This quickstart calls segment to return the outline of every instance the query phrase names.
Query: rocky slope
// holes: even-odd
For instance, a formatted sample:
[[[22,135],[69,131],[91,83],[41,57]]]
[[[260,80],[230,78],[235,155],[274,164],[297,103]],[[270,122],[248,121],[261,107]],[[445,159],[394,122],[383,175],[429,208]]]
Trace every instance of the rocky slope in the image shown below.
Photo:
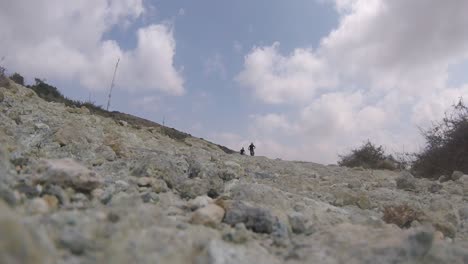
[[[414,178],[408,173],[352,169],[301,162],[294,162],[228,154],[217,146],[197,138],[172,138],[155,126],[134,126],[126,122],[91,114],[87,108],[71,108],[41,100],[31,89],[5,82],[0,89],[0,263],[258,263],[468,263],[468,176],[456,174],[445,182],[435,182]]]

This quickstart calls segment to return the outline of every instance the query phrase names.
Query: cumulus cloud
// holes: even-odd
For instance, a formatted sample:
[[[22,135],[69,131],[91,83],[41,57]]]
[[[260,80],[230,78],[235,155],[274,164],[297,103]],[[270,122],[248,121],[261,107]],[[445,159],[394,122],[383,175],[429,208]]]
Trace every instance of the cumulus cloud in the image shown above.
[[[468,85],[453,87],[448,85],[450,65],[455,65],[468,59],[468,18],[463,10],[468,10],[468,1],[414,0],[331,0],[340,17],[338,26],[322,39],[316,49],[296,48],[292,53],[284,55],[278,49],[278,42],[270,46],[255,47],[245,56],[244,67],[237,79],[241,85],[251,89],[257,98],[268,104],[293,104],[297,110],[280,115],[282,123],[294,128],[288,139],[267,135],[269,130],[280,131],[275,118],[256,119],[257,126],[253,126],[258,134],[266,135],[261,140],[274,139],[287,153],[291,147],[305,159],[326,162],[336,161],[338,154],[368,139],[387,146],[391,151],[417,150],[422,142],[417,126],[426,126],[442,117],[445,111],[461,97],[468,98]],[[297,158],[297,154],[288,154],[290,158]],[[277,153],[272,147],[272,155]]]
[[[105,39],[106,33],[117,27],[124,28],[144,14],[145,10],[142,0],[97,0],[77,1],[41,0],[33,1],[20,0],[16,1],[5,1],[0,10],[0,45],[6,58],[5,62],[6,66],[29,76],[45,77],[50,79],[77,80],[85,87],[91,90],[107,89],[113,73],[113,69],[118,57],[122,58],[118,78],[117,87],[124,89],[140,89],[158,90],[170,94],[181,95],[184,91],[182,74],[174,67],[175,43],[171,26],[162,24],[150,25],[141,28],[136,32],[137,46],[132,50],[123,50],[116,41]]]
[[[319,59],[311,49],[296,49],[293,53],[288,56],[281,55],[279,51],[279,43],[275,43],[271,46],[263,47],[255,47],[245,58],[244,70],[237,76],[237,81],[244,86],[253,89],[257,97],[269,103],[280,103],[301,101],[309,99],[313,96],[318,89],[329,87],[334,85],[334,79],[328,73],[327,67],[323,60]]]

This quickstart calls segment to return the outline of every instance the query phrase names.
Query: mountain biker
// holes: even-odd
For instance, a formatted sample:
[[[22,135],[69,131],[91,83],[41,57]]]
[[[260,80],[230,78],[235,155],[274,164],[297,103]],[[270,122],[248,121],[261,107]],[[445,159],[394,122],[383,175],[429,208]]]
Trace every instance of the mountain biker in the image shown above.
[[[254,144],[252,142],[249,147],[251,157],[252,156],[256,155],[255,154],[254,149],[256,148]]]
[[[240,152],[241,155],[245,155],[245,150],[243,146]]]

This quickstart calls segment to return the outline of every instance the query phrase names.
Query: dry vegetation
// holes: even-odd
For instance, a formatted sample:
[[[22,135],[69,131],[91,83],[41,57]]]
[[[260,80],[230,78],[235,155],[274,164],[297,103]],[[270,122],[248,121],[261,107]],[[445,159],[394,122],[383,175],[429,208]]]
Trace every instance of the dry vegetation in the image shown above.
[[[384,215],[382,219],[387,223],[391,224],[395,224],[401,228],[409,228],[414,220],[418,220],[422,217],[422,213],[416,210],[405,204],[404,205],[394,206],[389,206],[384,208]]]

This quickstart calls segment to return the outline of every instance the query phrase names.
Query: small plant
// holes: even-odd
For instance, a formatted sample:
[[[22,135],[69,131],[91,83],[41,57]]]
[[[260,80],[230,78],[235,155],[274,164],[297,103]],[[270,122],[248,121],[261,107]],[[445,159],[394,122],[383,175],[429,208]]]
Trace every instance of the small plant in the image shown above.
[[[418,220],[422,217],[422,213],[412,208],[406,204],[396,206],[388,206],[384,208],[384,215],[382,219],[387,223],[391,224],[395,224],[401,228],[409,228],[414,220]]]
[[[338,161],[338,166],[353,167],[362,167],[368,169],[383,169],[394,170],[399,167],[398,162],[390,155],[386,155],[384,151],[382,146],[377,146],[368,141],[359,148],[351,151],[351,153],[347,155],[340,155],[340,161]]]

